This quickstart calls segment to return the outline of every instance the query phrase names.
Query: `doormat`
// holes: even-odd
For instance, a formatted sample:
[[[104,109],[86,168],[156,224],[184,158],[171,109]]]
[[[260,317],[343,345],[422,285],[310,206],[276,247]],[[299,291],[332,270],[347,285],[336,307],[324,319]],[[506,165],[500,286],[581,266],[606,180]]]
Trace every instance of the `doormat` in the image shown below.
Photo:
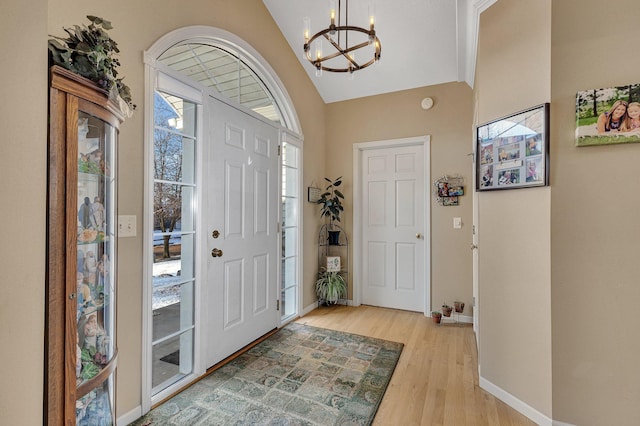
[[[178,350],[160,358],[160,360],[169,363],[176,365],[179,365],[179,359],[180,351]]]
[[[140,418],[132,425],[245,425],[366,425],[371,424],[402,352],[403,344],[299,324],[291,323],[245,353]]]

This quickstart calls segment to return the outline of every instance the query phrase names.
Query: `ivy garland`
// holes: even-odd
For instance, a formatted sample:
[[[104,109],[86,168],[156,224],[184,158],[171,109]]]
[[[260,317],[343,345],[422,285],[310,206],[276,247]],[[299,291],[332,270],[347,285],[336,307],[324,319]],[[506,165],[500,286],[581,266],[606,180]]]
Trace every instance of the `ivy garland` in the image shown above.
[[[50,58],[53,63],[93,81],[115,98],[120,97],[132,111],[137,107],[132,102],[131,89],[123,83],[122,78],[118,78],[117,68],[121,65],[119,61],[114,55],[120,52],[116,42],[106,33],[113,28],[110,22],[102,18],[89,15],[87,17],[91,23],[88,27],[76,25],[72,28],[62,28],[68,34],[67,38],[53,36],[48,42],[48,47],[50,54]]]

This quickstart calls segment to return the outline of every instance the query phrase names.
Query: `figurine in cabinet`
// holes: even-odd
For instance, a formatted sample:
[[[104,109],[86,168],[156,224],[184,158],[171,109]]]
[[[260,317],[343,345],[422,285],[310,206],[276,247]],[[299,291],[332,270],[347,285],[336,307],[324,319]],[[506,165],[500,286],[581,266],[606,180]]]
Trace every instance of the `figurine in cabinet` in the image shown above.
[[[82,229],[86,229],[90,228],[92,224],[91,217],[92,212],[91,209],[91,202],[89,197],[84,197],[84,201],[81,205],[78,211],[78,218],[80,222]]]
[[[85,280],[84,273],[82,272],[78,272],[77,279],[77,319],[79,320],[81,315],[83,314],[86,308],[94,306],[94,303],[90,288]]]
[[[103,327],[99,325],[97,312],[93,312],[80,320],[79,324],[78,331],[83,369],[81,374],[83,379],[89,379],[93,377],[107,364],[108,360],[110,340]]]
[[[104,334],[104,330],[98,325],[97,316],[96,312],[88,315],[84,324],[82,328],[82,333],[84,337],[83,342],[83,347],[88,349],[92,347],[97,348],[98,335]]]
[[[80,384],[78,383],[81,382],[82,359],[82,352],[81,348],[79,344],[79,336],[77,332],[76,334],[76,384]]]
[[[93,251],[89,250],[86,254],[84,261],[84,275],[90,287],[95,287],[97,274],[97,269],[98,263]]]
[[[94,201],[91,206],[92,218],[95,228],[102,231],[104,230],[105,214],[104,216],[105,211],[104,206],[101,202],[100,198],[97,196],[94,197]]]
[[[107,254],[102,254],[102,258],[98,264],[98,286],[103,290],[105,285],[109,282],[109,277],[110,263],[109,258]]]

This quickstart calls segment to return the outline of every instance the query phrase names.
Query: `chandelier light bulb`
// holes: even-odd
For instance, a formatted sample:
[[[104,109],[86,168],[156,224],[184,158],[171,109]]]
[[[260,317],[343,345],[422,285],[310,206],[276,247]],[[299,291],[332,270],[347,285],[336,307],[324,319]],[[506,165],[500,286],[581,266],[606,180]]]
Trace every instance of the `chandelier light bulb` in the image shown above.
[[[315,41],[315,61],[316,73],[316,77],[321,77],[322,75],[322,50],[323,46],[321,38]]]
[[[304,19],[303,17],[304,31],[304,36],[305,44],[308,44],[311,33],[310,19],[309,17],[305,17]]]
[[[348,55],[350,59],[353,62],[349,64],[349,75],[348,79],[349,81],[353,81],[355,76],[355,68],[353,63],[357,62],[356,61],[355,53],[352,52]]]
[[[336,10],[335,0],[331,0],[330,3],[330,22],[331,26],[335,26]]]
[[[368,9],[369,9],[369,22],[370,30],[372,31],[374,30],[375,22],[375,6],[371,5],[370,5]]]
[[[322,56],[323,45],[322,40],[317,40],[316,43],[316,60],[321,62]]]

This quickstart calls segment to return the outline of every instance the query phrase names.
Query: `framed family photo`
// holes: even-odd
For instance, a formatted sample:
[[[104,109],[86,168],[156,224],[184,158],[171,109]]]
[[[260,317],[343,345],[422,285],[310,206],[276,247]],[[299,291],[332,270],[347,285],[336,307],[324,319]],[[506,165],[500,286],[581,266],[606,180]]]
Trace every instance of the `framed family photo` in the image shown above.
[[[477,126],[476,131],[476,189],[480,191],[518,188],[548,185],[549,167],[549,104],[547,103]]]
[[[592,89],[578,92],[576,96],[576,146],[587,146],[632,143],[640,143],[640,84],[633,84],[629,85],[598,89]]]

